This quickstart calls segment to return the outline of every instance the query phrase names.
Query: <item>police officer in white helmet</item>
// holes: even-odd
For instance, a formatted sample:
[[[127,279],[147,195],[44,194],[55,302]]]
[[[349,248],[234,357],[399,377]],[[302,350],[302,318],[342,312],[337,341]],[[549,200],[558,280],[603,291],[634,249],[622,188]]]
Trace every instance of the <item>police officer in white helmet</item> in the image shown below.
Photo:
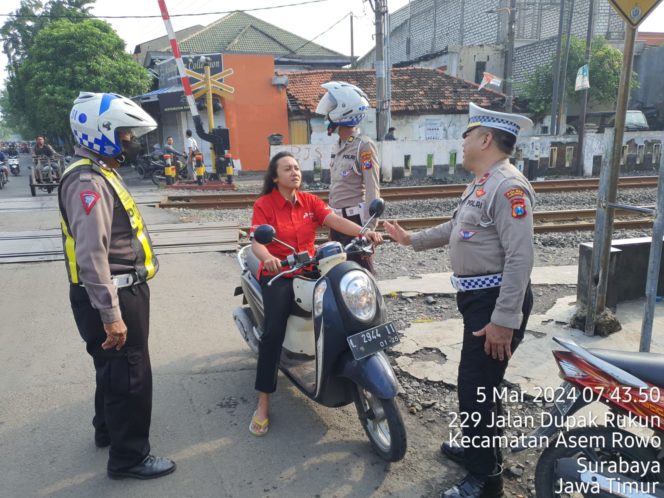
[[[376,146],[372,139],[363,133],[357,125],[361,122],[370,106],[367,95],[359,88],[346,82],[332,81],[321,85],[328,92],[322,97],[315,112],[325,116],[329,119],[328,136],[336,130],[339,136],[339,140],[332,155],[330,166],[331,179],[330,183],[329,206],[338,214],[360,225],[369,219],[369,206],[372,200],[380,196],[379,165]],[[371,257],[348,256],[373,273],[373,265]],[[346,245],[353,238],[332,230],[329,237]],[[374,230],[377,220],[374,219],[369,227]]]
[[[140,145],[135,139],[157,127],[156,122],[134,102],[117,94],[81,92],[75,101],[70,114],[70,123],[76,143],[74,161],[65,171],[59,186],[59,204],[66,266],[70,284],[70,303],[79,332],[86,344],[87,352],[92,356],[96,373],[95,412],[93,420],[97,447],[110,446],[107,473],[112,478],[153,479],[175,471],[175,463],[169,459],[150,455],[149,435],[152,403],[152,378],[148,345],[149,321],[149,291],[147,283],[158,271],[158,264],[148,232],[137,206],[117,171],[118,167],[133,160],[140,151]]]

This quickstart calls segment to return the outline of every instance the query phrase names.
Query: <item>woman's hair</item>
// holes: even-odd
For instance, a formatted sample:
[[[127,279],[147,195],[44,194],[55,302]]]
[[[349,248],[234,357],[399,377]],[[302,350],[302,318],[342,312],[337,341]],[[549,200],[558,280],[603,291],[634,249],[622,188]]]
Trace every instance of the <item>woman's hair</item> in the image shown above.
[[[282,158],[287,157],[291,157],[295,159],[295,156],[291,153],[287,151],[281,151],[274,155],[271,159],[264,177],[264,182],[262,190],[260,195],[266,195],[272,192],[275,187],[274,181],[277,177],[277,173],[278,161]]]

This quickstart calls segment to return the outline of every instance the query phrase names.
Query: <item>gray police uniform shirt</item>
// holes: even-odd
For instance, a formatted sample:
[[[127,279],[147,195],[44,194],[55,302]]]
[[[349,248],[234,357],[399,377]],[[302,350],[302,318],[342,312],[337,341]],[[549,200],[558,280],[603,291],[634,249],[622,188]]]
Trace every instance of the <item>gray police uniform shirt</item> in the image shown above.
[[[376,146],[371,138],[362,134],[360,129],[356,128],[351,136],[345,141],[340,140],[333,152],[330,167],[331,181],[329,199],[329,206],[336,210],[352,208],[359,209],[362,221],[369,219],[369,204],[376,198],[380,196],[379,165]],[[373,220],[369,228],[375,228],[377,220]]]
[[[516,330],[521,326],[523,300],[534,262],[533,229],[533,210],[535,202],[534,190],[525,177],[506,159],[497,163],[483,176],[474,180],[465,190],[451,220],[430,229],[413,234],[411,238],[413,248],[417,251],[438,247],[449,244],[451,267],[456,276],[476,276],[502,273],[503,278],[498,299],[491,317],[491,323]]]
[[[84,285],[93,307],[98,310],[104,323],[110,323],[122,319],[116,288],[110,276],[134,271],[139,253],[132,247],[133,233],[127,213],[110,184],[99,174],[86,167],[80,167],[65,176],[60,187],[60,196],[71,234],[76,242],[76,259],[79,269],[79,279]],[[80,195],[87,191],[97,192],[100,196],[88,214]],[[81,158],[88,158],[101,167],[107,168],[95,156],[84,149],[75,148],[75,156],[72,163]],[[158,269],[157,257],[153,255],[156,273]],[[146,226],[144,233],[149,237]]]

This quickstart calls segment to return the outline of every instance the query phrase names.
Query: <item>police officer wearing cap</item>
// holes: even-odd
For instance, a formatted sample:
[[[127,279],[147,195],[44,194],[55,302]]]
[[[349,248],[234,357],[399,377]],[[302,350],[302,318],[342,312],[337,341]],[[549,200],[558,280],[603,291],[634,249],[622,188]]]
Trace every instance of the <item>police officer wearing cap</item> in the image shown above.
[[[65,171],[59,187],[59,204],[66,266],[70,284],[70,303],[79,332],[93,361],[96,372],[95,412],[92,424],[95,430],[95,444],[99,447],[110,446],[107,473],[112,478],[152,479],[175,471],[175,463],[167,458],[150,455],[149,437],[152,402],[152,377],[148,346],[150,293],[146,282],[157,273],[158,264],[147,229],[136,204],[117,171],[118,167],[136,158],[141,146],[134,139],[156,128],[157,124],[147,113],[129,99],[115,94],[82,92],[75,101],[70,114],[70,124],[77,144],[74,161]]]
[[[329,205],[336,213],[362,226],[370,218],[369,206],[372,201],[380,196],[379,166],[376,146],[372,139],[363,133],[357,126],[365,116],[369,106],[368,96],[359,88],[346,82],[333,81],[321,85],[327,92],[317,106],[316,113],[326,116],[329,121],[328,136],[336,130],[339,136],[339,140],[333,152],[330,165],[331,180],[329,198]],[[349,259],[354,261],[373,273],[373,262],[370,256],[350,255]],[[330,230],[330,239],[347,245],[353,238],[334,230]],[[378,220],[373,219],[369,228],[374,229]]]
[[[519,132],[532,128],[532,122],[523,116],[486,110],[471,103],[469,124],[463,135],[463,166],[475,176],[464,192],[451,220],[434,228],[411,234],[395,223],[384,222],[385,231],[395,240],[419,251],[449,244],[453,286],[457,289],[457,303],[464,320],[464,336],[458,375],[459,414],[479,414],[480,422],[464,424],[463,436],[474,443],[461,447],[445,442],[441,448],[443,454],[466,467],[468,474],[455,486],[443,493],[443,498],[487,498],[503,496],[501,448],[495,443],[499,431],[492,422],[501,411],[500,399],[494,399],[494,390],[502,381],[509,360],[523,337],[533,301],[530,278],[534,257],[533,234],[533,218],[534,192],[528,181],[509,161]]]

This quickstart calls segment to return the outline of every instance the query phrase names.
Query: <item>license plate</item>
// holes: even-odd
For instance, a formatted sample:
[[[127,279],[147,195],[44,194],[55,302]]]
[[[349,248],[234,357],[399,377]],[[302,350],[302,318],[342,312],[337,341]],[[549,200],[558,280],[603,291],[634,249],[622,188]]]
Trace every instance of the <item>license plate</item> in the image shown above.
[[[399,335],[392,321],[379,326],[357,333],[346,338],[355,360],[359,360],[377,352],[392,346],[400,342]]]

